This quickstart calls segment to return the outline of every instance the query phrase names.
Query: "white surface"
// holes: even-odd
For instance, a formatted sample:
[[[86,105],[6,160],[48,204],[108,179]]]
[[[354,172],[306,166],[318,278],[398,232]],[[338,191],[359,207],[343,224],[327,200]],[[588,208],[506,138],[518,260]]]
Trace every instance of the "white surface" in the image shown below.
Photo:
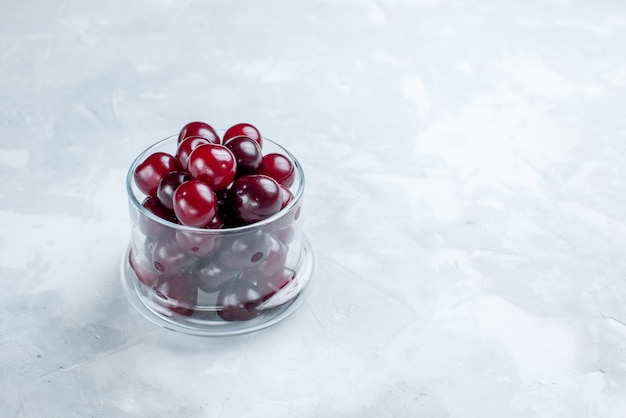
[[[626,417],[626,3],[619,1],[467,1],[263,1],[49,2],[32,0],[5,2],[0,10],[0,282],[0,415],[10,417],[130,416],[237,417]],[[305,305],[285,322],[257,334],[221,339],[193,338],[158,328],[134,312],[121,292],[117,265],[130,235],[123,178],[134,154],[192,120],[203,120],[222,128],[244,121],[256,124],[264,135],[280,142],[300,157],[307,175],[305,228],[318,258],[314,287]]]

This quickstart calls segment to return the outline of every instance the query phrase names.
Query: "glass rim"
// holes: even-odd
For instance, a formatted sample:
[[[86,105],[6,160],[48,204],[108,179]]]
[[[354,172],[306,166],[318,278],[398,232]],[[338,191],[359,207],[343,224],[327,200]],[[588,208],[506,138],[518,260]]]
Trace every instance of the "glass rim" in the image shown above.
[[[215,229],[201,228],[178,224],[168,221],[154,214],[144,207],[137,197],[133,188],[134,178],[134,172],[137,166],[149,155],[166,142],[178,137],[177,134],[163,138],[145,149],[135,158],[131,164],[126,176],[126,191],[130,202],[142,215],[157,223],[167,227],[182,231],[206,234],[221,235],[226,235],[253,231],[263,227],[269,225],[287,215],[300,201],[303,194],[305,183],[304,172],[297,158],[288,150],[281,145],[263,136],[262,141],[270,143],[291,160],[297,173],[297,181],[295,190],[292,192],[294,196],[287,206],[275,214],[260,221],[245,225],[234,227]],[[220,132],[224,130],[216,130]]]

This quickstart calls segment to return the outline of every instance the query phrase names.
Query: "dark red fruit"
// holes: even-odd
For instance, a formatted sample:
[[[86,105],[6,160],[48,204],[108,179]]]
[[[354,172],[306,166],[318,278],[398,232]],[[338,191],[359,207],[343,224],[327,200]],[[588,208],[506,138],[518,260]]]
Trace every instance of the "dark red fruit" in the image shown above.
[[[239,123],[227,129],[224,134],[222,143],[225,144],[233,138],[243,136],[250,138],[257,142],[262,149],[263,144],[262,137],[260,133],[257,128],[250,124],[246,123]]]
[[[205,138],[212,143],[219,144],[220,142],[219,136],[213,127],[206,123],[197,121],[195,122],[191,122],[185,125],[181,130],[178,137],[178,145],[185,139],[189,137],[200,137]]]
[[[136,237],[133,243],[132,249],[133,257],[132,256],[133,262],[137,267],[155,274],[161,274],[154,266],[152,260],[152,252],[154,248],[159,241],[155,239],[144,237]]]
[[[162,275],[153,286],[155,297],[151,298],[162,308],[162,313],[169,316],[173,312],[183,316],[190,316],[194,311],[193,309],[197,302],[198,289],[190,274],[179,274],[175,275]]]
[[[219,260],[213,257],[208,257],[203,259],[196,265],[193,273],[199,288],[205,292],[210,293],[216,292],[227,282],[236,279],[239,273],[238,271],[222,264]]]
[[[269,254],[272,244],[269,234],[259,230],[249,233],[222,237],[219,248],[216,255],[223,264],[238,270],[245,270],[254,268],[264,261]]]
[[[134,179],[135,183],[141,192],[152,197],[156,197],[158,185],[163,177],[169,173],[180,169],[180,165],[175,157],[164,152],[157,152],[150,155],[141,163],[137,166],[134,172]]]
[[[204,228],[207,229],[221,229],[225,227],[225,220],[223,216],[219,211],[219,202],[218,204],[218,211],[214,217],[211,220]]]
[[[283,200],[283,194],[277,182],[268,176],[260,175],[249,175],[238,178],[233,184],[229,193],[229,202],[232,213],[243,222],[248,223],[256,222],[267,218],[279,212],[282,206]]]
[[[187,173],[183,171],[175,171],[168,174],[161,179],[157,191],[157,197],[161,204],[171,212],[173,209],[173,196],[176,189],[183,183],[190,179]]]
[[[206,184],[198,180],[189,180],[178,187],[174,193],[173,202],[174,213],[180,222],[184,225],[195,227],[203,227],[209,223],[217,213],[217,200],[214,191]]]
[[[142,202],[142,206],[155,215],[167,221],[175,223],[176,219],[175,215],[173,211],[164,206],[161,202],[157,197],[148,197]]]
[[[170,231],[170,227],[157,222],[140,213],[137,221],[137,225],[142,234],[148,237],[154,238],[158,238],[166,234]],[[177,221],[174,213],[163,205],[157,197],[147,197],[142,204],[143,207],[156,216],[169,222],[176,223]]]
[[[187,170],[189,156],[193,150],[201,145],[212,143],[208,139],[200,137],[188,137],[183,140],[177,147],[176,157],[180,164],[183,170]]]
[[[226,321],[244,321],[252,319],[258,316],[260,312],[257,308],[262,302],[262,296],[258,291],[254,285],[248,282],[240,280],[234,280],[222,288],[218,294],[217,299],[217,305],[221,307],[217,314]]]
[[[281,208],[282,209],[284,209],[289,203],[293,198],[294,196],[290,189],[284,186],[279,184],[281,189],[283,201]]]
[[[160,273],[177,274],[188,270],[198,261],[197,257],[187,255],[185,252],[181,251],[176,239],[158,241],[152,250],[152,262],[155,269]]]
[[[191,152],[188,162],[188,172],[192,178],[203,181],[215,190],[222,190],[228,187],[235,178],[237,168],[235,156],[228,148],[222,145],[214,144],[205,144],[198,147]]]
[[[254,283],[257,283],[262,280],[275,275],[279,272],[283,270],[287,257],[287,251],[285,246],[275,237],[268,233],[271,243],[268,255],[264,260],[252,269],[243,271],[241,275],[241,279]]]
[[[263,174],[272,178],[285,187],[290,187],[294,182],[296,174],[294,166],[290,159],[279,153],[271,153],[263,156],[261,164],[256,174]]]
[[[136,275],[139,280],[145,285],[149,287],[153,286],[159,278],[160,274],[142,266],[136,259],[135,253],[131,250],[129,254],[129,262],[132,269]]]
[[[211,254],[215,249],[218,238],[217,236],[212,234],[193,231],[181,230],[177,230],[175,234],[175,239],[181,251],[190,256],[199,257],[205,257]]]
[[[254,140],[245,136],[241,136],[230,139],[225,145],[228,149],[229,148],[235,157],[237,165],[237,176],[239,177],[243,175],[255,173],[260,166],[262,159],[262,150],[258,143]]]

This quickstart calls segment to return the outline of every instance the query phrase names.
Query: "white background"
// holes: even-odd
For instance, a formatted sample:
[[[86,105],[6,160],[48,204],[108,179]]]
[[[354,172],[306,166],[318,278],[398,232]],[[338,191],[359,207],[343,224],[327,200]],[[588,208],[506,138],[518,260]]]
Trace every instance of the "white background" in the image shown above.
[[[380,0],[376,1],[57,1],[2,1],[0,22],[0,415],[10,417],[518,417],[625,417],[626,403],[626,3],[619,1]],[[299,311],[283,322],[259,333],[222,339],[190,337],[159,328],[136,313],[120,291],[119,262],[130,235],[124,179],[129,164],[141,150],[193,120],[202,120],[222,129],[239,122],[253,122],[265,136],[283,144],[299,158],[307,175],[304,228],[315,250],[317,265],[310,295]]]

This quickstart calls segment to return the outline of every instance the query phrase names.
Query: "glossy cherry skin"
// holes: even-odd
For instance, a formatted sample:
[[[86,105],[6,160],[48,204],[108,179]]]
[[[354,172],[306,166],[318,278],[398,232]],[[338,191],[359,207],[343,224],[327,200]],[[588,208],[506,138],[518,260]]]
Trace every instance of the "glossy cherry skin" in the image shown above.
[[[277,182],[268,176],[260,175],[247,175],[239,178],[234,182],[229,192],[229,202],[231,211],[236,215],[236,217],[245,223],[253,223],[267,218],[279,212],[282,206],[283,200],[283,194]]]
[[[174,212],[163,205],[160,200],[156,197],[148,197],[142,202],[142,206],[155,215],[162,219],[166,220],[170,222],[176,223],[176,220]]]
[[[217,304],[222,308],[217,312],[221,318],[227,321],[244,321],[252,319],[258,316],[260,312],[257,308],[263,300],[261,295],[254,285],[246,281],[239,280],[235,280],[230,282],[219,291],[217,298]]]
[[[134,252],[131,250],[129,254],[129,262],[132,269],[136,275],[139,280],[145,285],[151,288],[156,282],[160,276],[160,274],[150,269],[144,267],[141,263],[137,261]]]
[[[228,128],[224,133],[222,143],[225,144],[233,138],[243,136],[250,138],[257,142],[262,150],[263,144],[262,137],[258,129],[254,126],[248,123],[239,123]]]
[[[219,136],[213,127],[206,123],[198,121],[187,123],[179,132],[178,141],[178,145],[185,139],[189,137],[200,137],[205,138],[212,143],[219,144],[220,142]]]
[[[174,212],[177,218],[183,225],[195,227],[203,227],[209,223],[217,213],[217,199],[215,194],[211,187],[204,183],[198,180],[189,180],[178,187],[174,193],[173,202],[173,206]]]
[[[194,149],[201,145],[212,143],[208,139],[201,137],[188,137],[183,140],[177,147],[176,157],[179,163],[183,170],[187,170],[189,156]]]
[[[256,174],[263,174],[272,178],[282,185],[288,188],[294,183],[296,175],[295,168],[291,160],[282,154],[278,153],[271,153],[263,156],[261,164]]]
[[[232,183],[236,176],[237,165],[235,157],[231,151],[225,146],[216,144],[205,144],[198,147],[193,150],[189,157],[187,170],[192,178],[203,181],[215,190],[223,190]]]
[[[216,247],[217,242],[219,238],[217,236],[209,234],[204,234],[200,232],[181,230],[177,230],[175,233],[175,239],[181,251],[189,256],[198,257],[205,257],[213,253]]]
[[[160,273],[173,274],[177,274],[188,270],[192,268],[194,264],[198,261],[197,257],[191,256],[182,251],[177,242],[176,239],[167,239],[165,240],[158,241],[152,250],[152,262],[155,269]]]
[[[216,257],[206,257],[199,262],[195,267],[193,273],[199,288],[205,292],[210,293],[216,292],[228,281],[236,280],[239,273],[238,271],[223,264]]]
[[[152,299],[160,306],[163,314],[170,316],[174,313],[184,316],[190,316],[194,311],[193,309],[197,301],[198,289],[190,274],[186,274],[166,275],[160,276],[153,286],[154,291]]]
[[[157,191],[157,197],[161,204],[169,210],[173,212],[173,198],[175,190],[183,183],[191,179],[185,171],[175,171],[170,173],[169,173],[161,179]]]
[[[293,200],[294,196],[290,189],[280,184],[279,185],[281,189],[282,197],[282,204],[281,209],[283,209]]]
[[[152,252],[158,241],[157,239],[145,237],[134,237],[131,251],[133,264],[139,268],[155,274],[161,274],[154,266],[152,260]]]
[[[218,202],[218,211],[208,224],[203,227],[206,229],[220,229],[224,228],[226,223],[224,218],[222,214],[219,211],[219,200]]]
[[[268,255],[266,258],[252,269],[243,271],[241,275],[241,279],[254,283],[272,276],[283,270],[287,257],[287,249],[277,238],[268,233],[271,243]]]
[[[230,139],[225,145],[226,147],[230,149],[236,159],[237,165],[237,175],[238,177],[256,172],[260,166],[262,159],[262,151],[260,145],[254,140],[245,136],[241,136]]]
[[[254,268],[263,262],[268,256],[271,250],[272,244],[270,235],[260,230],[248,233],[232,236],[223,236],[217,251],[217,256],[222,263],[227,266],[239,270],[246,270]]]
[[[142,162],[137,166],[133,174],[135,183],[140,191],[148,196],[156,197],[158,186],[162,178],[169,173],[181,169],[178,160],[173,156],[164,152],[157,152],[150,155]]]
[[[138,216],[137,225],[142,234],[148,237],[155,238],[159,238],[171,232],[171,228],[170,227],[157,222],[140,213]],[[173,211],[170,210],[163,205],[157,197],[148,197],[142,202],[142,206],[150,212],[160,218],[172,223],[177,223],[177,220]]]

